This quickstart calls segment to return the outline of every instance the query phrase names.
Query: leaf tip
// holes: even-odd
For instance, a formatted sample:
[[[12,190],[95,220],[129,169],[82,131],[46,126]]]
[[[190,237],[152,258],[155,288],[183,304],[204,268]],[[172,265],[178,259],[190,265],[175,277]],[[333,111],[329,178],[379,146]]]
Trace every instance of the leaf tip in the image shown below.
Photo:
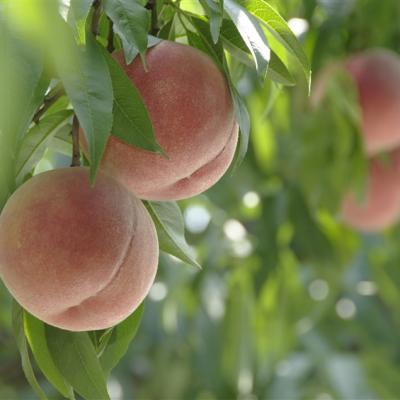
[[[147,73],[148,72],[148,68],[145,57],[145,53],[144,52],[140,52],[140,56],[144,71]]]
[[[93,164],[91,164],[90,169],[90,174],[89,179],[90,187],[93,188],[95,186],[97,174],[97,166]]]
[[[157,149],[156,152],[166,159],[169,160],[170,160],[170,158],[167,152],[159,145],[157,145]]]

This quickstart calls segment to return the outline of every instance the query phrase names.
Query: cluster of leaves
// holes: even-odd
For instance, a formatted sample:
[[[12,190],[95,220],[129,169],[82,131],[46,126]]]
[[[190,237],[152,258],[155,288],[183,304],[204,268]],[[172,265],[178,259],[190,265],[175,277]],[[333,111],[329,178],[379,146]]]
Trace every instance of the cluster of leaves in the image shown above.
[[[129,64],[138,54],[144,63],[147,49],[162,40],[174,40],[184,42],[209,54],[226,76],[229,83],[241,132],[235,165],[241,162],[247,150],[250,126],[249,114],[236,86],[242,69],[254,69],[260,86],[265,80],[292,86],[295,82],[291,71],[301,70],[309,86],[310,68],[301,46],[282,17],[264,0],[247,0],[240,3],[233,0],[201,0],[197,3],[186,4],[182,1],[154,1],[147,4],[140,0],[71,0],[65,3],[51,0],[21,1],[1,0],[0,5],[0,85],[2,89],[0,100],[0,208],[18,186],[43,169],[43,161],[53,154],[60,161],[60,155],[69,156],[72,151],[71,133],[73,116],[77,118],[87,141],[91,179],[93,184],[110,133],[130,144],[150,151],[163,153],[153,134],[152,125],[139,93],[109,53],[121,47]],[[64,397],[73,398],[75,391],[84,398],[108,398],[106,383],[107,376],[125,352],[137,329],[142,312],[141,308],[119,325],[105,332],[73,333],[48,326],[25,311],[16,302],[13,306],[13,329],[21,355],[23,370],[30,384],[40,398],[47,398],[34,376],[30,352],[46,378]],[[160,249],[194,266],[198,264],[184,238],[184,227],[179,207],[174,203],[145,202],[156,226],[160,243]]]

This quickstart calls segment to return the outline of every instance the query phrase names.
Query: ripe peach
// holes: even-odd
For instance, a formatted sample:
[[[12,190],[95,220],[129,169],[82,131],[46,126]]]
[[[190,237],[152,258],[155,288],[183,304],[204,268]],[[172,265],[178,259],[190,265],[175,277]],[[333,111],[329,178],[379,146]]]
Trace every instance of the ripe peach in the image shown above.
[[[356,85],[358,92],[359,100],[362,112],[362,130],[367,154],[374,155],[382,151],[392,150],[400,145],[400,115],[399,111],[400,103],[400,58],[396,53],[383,49],[377,49],[355,55],[351,57],[345,62],[346,68],[352,77]]]
[[[334,63],[329,65],[320,72],[315,81],[311,101],[312,105],[318,105],[325,95],[327,81],[332,78],[334,72],[341,68],[348,72],[354,83],[357,91],[361,112],[361,133],[363,138],[366,155],[372,156],[384,151],[390,151],[400,146],[400,115],[399,111],[400,103],[400,57],[395,53],[386,49],[374,49],[354,55],[341,63]]]
[[[210,58],[205,54],[190,46],[167,41],[163,41],[149,50],[146,55],[147,73],[144,69],[141,61],[138,56],[130,65],[126,65],[121,51],[115,53],[114,57],[122,66],[139,91],[147,108],[157,140],[167,154],[169,158],[131,146],[112,136],[107,144],[103,162],[103,169],[115,177],[140,198],[154,200],[174,200],[191,197],[204,191],[217,182],[226,171],[234,155],[238,136],[238,126],[236,122],[230,91],[225,78]]]
[[[43,173],[32,178],[19,188],[10,198],[0,216],[0,274],[6,286],[18,302],[31,313],[49,324],[72,331],[79,331],[103,329],[115,325],[133,312],[147,294],[156,274],[158,259],[158,241],[153,223],[143,204],[113,178],[100,173],[93,188],[89,183],[88,170],[84,168],[66,168]]]
[[[374,158],[369,161],[367,185],[365,195],[363,200],[358,200],[352,192],[346,195],[342,204],[342,215],[345,222],[350,226],[361,231],[370,232],[380,231],[396,222],[400,215],[400,150],[390,153],[390,158],[387,164],[381,160]]]

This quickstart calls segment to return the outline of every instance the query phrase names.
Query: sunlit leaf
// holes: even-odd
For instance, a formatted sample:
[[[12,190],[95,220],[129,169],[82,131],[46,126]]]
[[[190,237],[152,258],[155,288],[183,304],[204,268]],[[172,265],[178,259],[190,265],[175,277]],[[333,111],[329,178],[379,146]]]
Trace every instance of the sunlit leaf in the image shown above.
[[[283,85],[290,86],[295,85],[295,81],[290,73],[282,61],[278,58],[274,52],[271,52],[271,57],[267,74],[267,78],[271,79],[273,81]]]
[[[253,56],[258,73],[260,77],[264,78],[267,72],[269,60],[270,60],[270,49],[266,38],[263,31],[256,20],[248,12],[245,8],[241,6],[233,0],[224,0],[224,8],[226,12],[230,17],[236,26],[243,40]]]
[[[241,62],[247,65],[253,66],[254,64],[250,57],[250,53],[246,45],[233,22],[232,21],[224,20],[221,30],[221,36],[228,51],[233,55]],[[295,84],[294,80],[290,73],[274,52],[271,51],[271,55],[266,77],[280,84],[291,86]]]
[[[290,29],[286,22],[274,8],[264,0],[241,0],[241,2],[245,8],[263,22],[268,30],[294,57],[298,61],[302,67],[304,74],[309,85],[311,80],[311,72],[308,60],[301,45],[296,37]],[[279,55],[279,48],[275,48],[271,46],[274,51]]]

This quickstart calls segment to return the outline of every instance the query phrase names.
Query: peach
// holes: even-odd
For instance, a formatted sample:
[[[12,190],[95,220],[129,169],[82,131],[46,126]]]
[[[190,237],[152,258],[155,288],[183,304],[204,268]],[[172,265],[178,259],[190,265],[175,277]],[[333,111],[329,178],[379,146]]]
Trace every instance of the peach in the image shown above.
[[[334,72],[341,68],[348,72],[355,85],[358,96],[361,113],[361,129],[366,155],[373,156],[381,152],[392,150],[400,146],[400,115],[399,111],[400,103],[400,57],[395,53],[386,49],[374,49],[353,55],[341,63],[332,63],[322,70],[315,81],[311,102],[314,106],[320,103],[325,94],[327,81],[332,78]]]
[[[345,63],[347,70],[352,77],[356,85],[358,92],[359,100],[362,112],[362,131],[365,143],[365,147],[367,154],[374,155],[382,151],[392,150],[400,145],[400,115],[399,111],[400,103],[400,58],[396,53],[383,49],[376,49],[350,57]]]
[[[354,194],[350,193],[345,196],[342,205],[342,215],[345,222],[350,226],[358,230],[366,232],[373,232],[383,230],[396,222],[400,215],[400,150],[397,150],[389,154],[389,159],[387,163],[376,158],[369,160],[367,184],[364,199],[359,201]]]
[[[25,183],[11,196],[0,216],[0,274],[9,291],[26,310],[51,325],[73,331],[80,331],[104,329],[114,325],[124,319],[137,308],[148,292],[156,274],[158,259],[158,241],[153,223],[143,204],[114,179],[99,172],[94,188],[89,185],[88,169],[81,167],[55,170],[37,175]]]
[[[226,171],[233,158],[238,138],[238,129],[229,88],[224,76],[208,56],[193,47],[168,41],[164,41],[149,50],[146,55],[147,73],[144,69],[141,61],[138,56],[129,66],[125,64],[122,51],[114,53],[114,57],[122,66],[139,91],[148,110],[156,138],[168,157],[128,145],[115,137],[111,136],[106,148],[102,166],[104,170],[116,178],[140,198],[154,200],[176,200],[191,197],[204,191],[217,182]]]

